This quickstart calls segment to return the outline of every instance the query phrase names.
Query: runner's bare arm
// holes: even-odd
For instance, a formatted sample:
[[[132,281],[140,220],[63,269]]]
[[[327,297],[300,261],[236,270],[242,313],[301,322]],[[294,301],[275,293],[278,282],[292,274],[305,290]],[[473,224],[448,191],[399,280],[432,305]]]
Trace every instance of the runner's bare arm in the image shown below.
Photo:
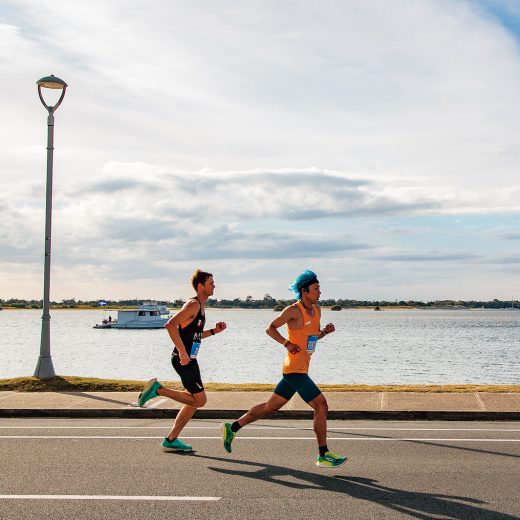
[[[294,354],[300,351],[299,346],[289,341],[280,334],[277,329],[293,320],[297,319],[298,312],[296,308],[292,305],[285,308],[278,317],[273,320],[266,329],[266,333],[276,341],[284,346],[290,352]]]
[[[329,323],[321,330],[320,331],[318,339],[321,339],[326,336],[326,335],[335,331],[335,326],[331,323]]]
[[[318,339],[322,339],[324,337],[328,334],[335,331],[335,327],[332,323],[328,323],[322,330],[320,325],[320,328],[318,336]],[[320,318],[321,318],[321,308],[317,306],[316,307],[316,309],[317,307]]]
[[[188,300],[179,312],[172,316],[168,321],[165,326],[172,341],[179,352],[181,362],[189,358],[185,346],[182,341],[178,331],[178,326],[186,322],[190,323],[196,316],[201,306],[197,300]]]
[[[227,328],[227,326],[225,322],[217,322],[214,328],[206,330],[203,332],[202,337],[203,339],[211,336],[221,332]]]

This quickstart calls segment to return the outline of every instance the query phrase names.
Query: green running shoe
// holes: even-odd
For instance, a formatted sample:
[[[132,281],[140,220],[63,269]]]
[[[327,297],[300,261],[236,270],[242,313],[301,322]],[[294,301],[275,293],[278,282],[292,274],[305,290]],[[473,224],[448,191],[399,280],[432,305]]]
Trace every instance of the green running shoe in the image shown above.
[[[340,466],[347,461],[347,456],[340,456],[332,452],[326,452],[324,456],[318,456],[317,459],[316,465],[322,467],[326,467],[335,468]]]
[[[193,451],[192,446],[185,443],[177,438],[172,441],[168,440],[168,438],[163,438],[162,445],[163,451],[169,452],[178,451]]]
[[[149,400],[158,396],[157,390],[163,386],[154,378],[147,382],[143,389],[138,398],[138,403],[140,407],[143,407],[145,403]]]
[[[231,445],[233,440],[234,440],[236,433],[231,430],[231,424],[229,423],[222,423],[222,438],[224,446],[227,452],[231,453],[232,451]]]

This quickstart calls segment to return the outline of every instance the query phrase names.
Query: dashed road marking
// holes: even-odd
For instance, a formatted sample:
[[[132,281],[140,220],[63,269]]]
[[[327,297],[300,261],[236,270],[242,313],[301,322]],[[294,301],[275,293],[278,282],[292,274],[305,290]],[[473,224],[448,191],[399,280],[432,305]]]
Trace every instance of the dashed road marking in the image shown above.
[[[152,495],[148,496],[120,495],[0,495],[0,499],[10,500],[112,500],[135,501],[219,501],[222,497],[188,496],[156,496]]]

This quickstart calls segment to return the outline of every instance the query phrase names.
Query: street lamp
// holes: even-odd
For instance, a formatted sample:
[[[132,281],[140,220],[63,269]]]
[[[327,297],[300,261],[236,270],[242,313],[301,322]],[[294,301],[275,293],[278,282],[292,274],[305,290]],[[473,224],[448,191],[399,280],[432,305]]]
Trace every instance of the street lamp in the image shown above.
[[[50,312],[49,314],[50,281],[51,237],[52,193],[54,122],[54,112],[60,105],[65,95],[67,84],[62,80],[53,75],[43,78],[37,81],[39,98],[48,112],[47,170],[46,191],[45,247],[44,260],[44,292],[41,337],[40,354],[34,376],[40,378],[50,378],[55,376],[55,373],[50,352]],[[53,106],[47,104],[42,95],[42,88],[51,89],[62,89],[61,95],[57,103]]]

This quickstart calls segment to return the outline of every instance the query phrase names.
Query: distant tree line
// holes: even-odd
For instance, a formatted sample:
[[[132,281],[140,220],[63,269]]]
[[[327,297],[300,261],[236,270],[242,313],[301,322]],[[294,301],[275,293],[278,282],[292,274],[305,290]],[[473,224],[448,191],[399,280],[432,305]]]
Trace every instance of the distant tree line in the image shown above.
[[[320,305],[326,307],[336,306],[344,309],[370,307],[398,307],[421,308],[476,308],[495,309],[520,308],[520,302],[494,299],[490,301],[472,301],[438,300],[425,302],[412,300],[391,301],[381,300],[373,301],[369,300],[335,299],[325,299],[320,301]],[[209,299],[206,306],[216,308],[272,309],[283,308],[296,300],[276,299],[266,293],[262,299],[254,299],[250,295],[244,299],[238,298],[232,299]],[[102,308],[99,302],[106,302],[106,308],[135,307],[148,300],[139,299],[121,300],[101,300],[87,301],[72,299],[67,299],[60,302],[51,302],[51,308]],[[26,299],[0,299],[0,308],[9,308],[38,309],[42,308],[42,300],[27,300]],[[186,300],[178,299],[171,301],[161,300],[156,303],[172,308],[180,308]]]

